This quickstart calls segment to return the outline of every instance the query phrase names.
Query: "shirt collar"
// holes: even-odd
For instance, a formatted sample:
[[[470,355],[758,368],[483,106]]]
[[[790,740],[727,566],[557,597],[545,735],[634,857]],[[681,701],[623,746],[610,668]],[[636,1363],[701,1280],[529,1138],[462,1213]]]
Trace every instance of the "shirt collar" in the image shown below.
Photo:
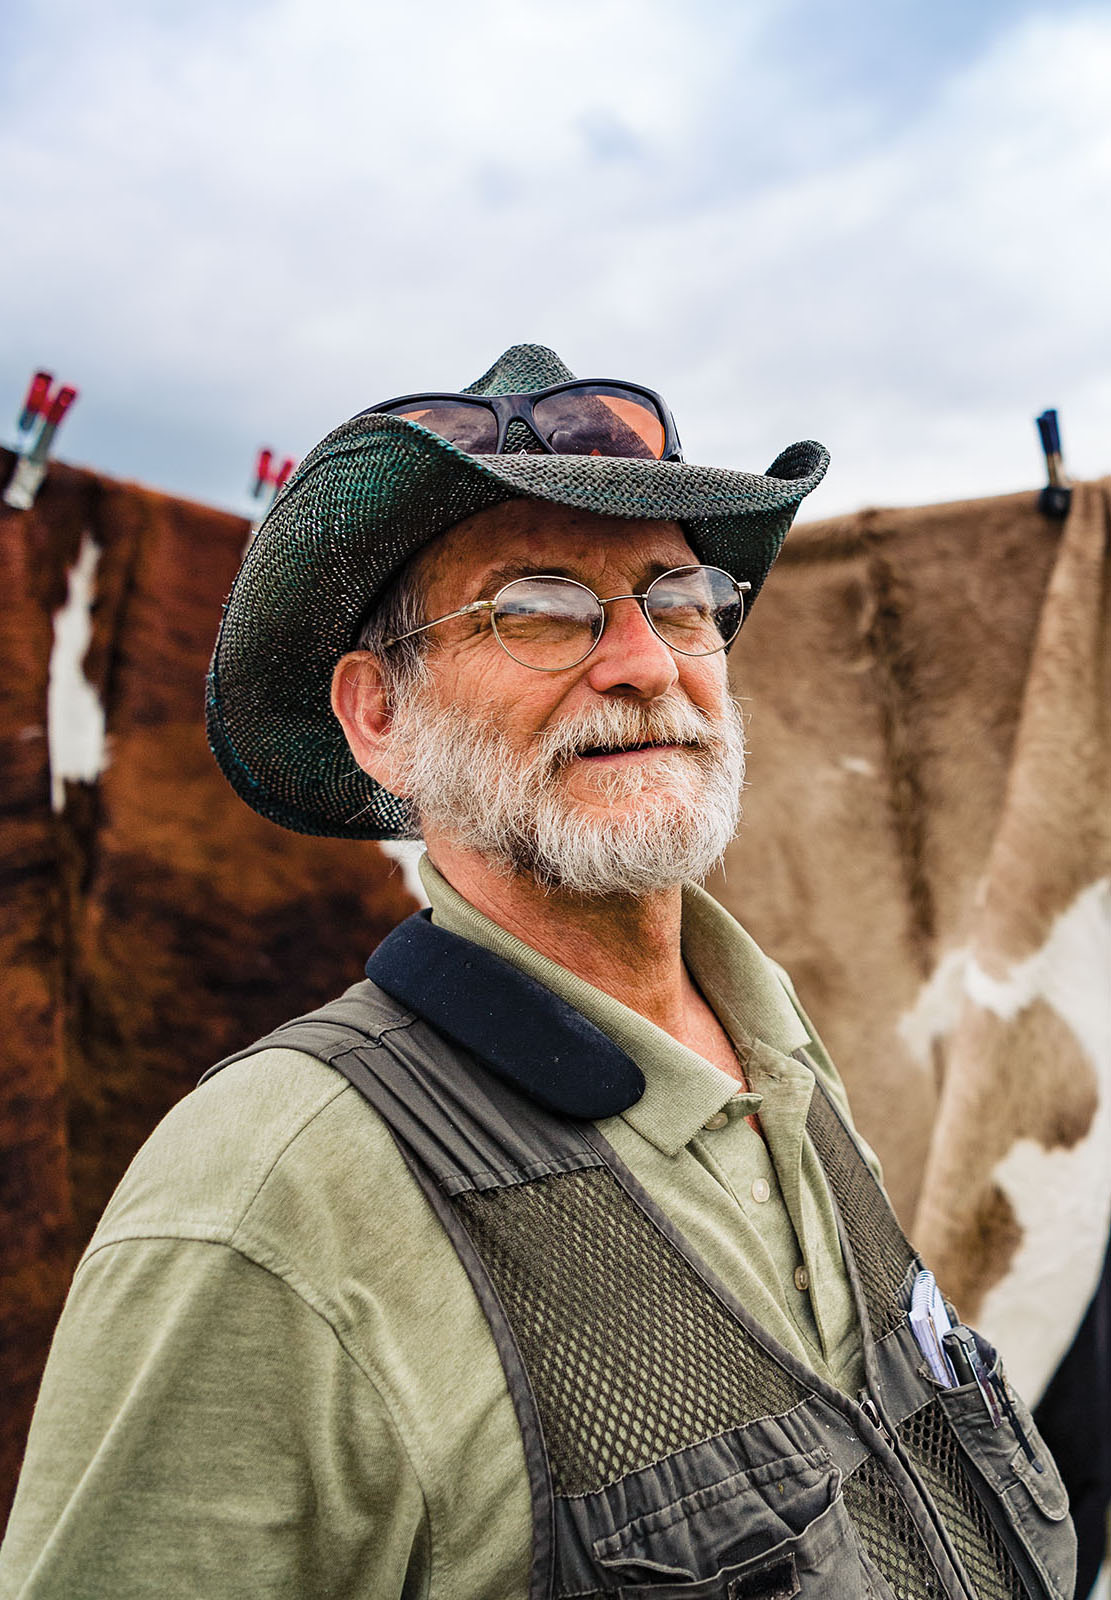
[[[459,1040],[493,1068],[545,1103],[567,1115],[594,1118],[618,1114],[660,1151],[674,1156],[712,1116],[737,1096],[742,1113],[760,1110],[762,1095],[738,1096],[737,1082],[642,1016],[517,939],[461,897],[424,856],[418,865],[435,929],[486,951],[497,962],[448,985],[452,993],[475,994],[486,988],[498,992],[502,1029],[493,1031],[489,1005],[476,1016],[473,1041]],[[730,915],[704,891],[690,884],[683,893],[682,948],[689,969],[737,1047],[748,1051],[758,1040],[784,1057],[809,1041],[809,1036],[774,966]],[[397,995],[450,1036],[459,1037],[429,1014],[435,1001],[424,989],[446,994],[445,980],[456,963],[440,945],[431,971],[413,972],[414,950],[408,950],[399,964],[411,970],[408,996]],[[445,1020],[459,1027],[461,1014],[456,1001],[444,1005]],[[567,1010],[590,1031],[566,1034]],[[389,984],[368,964],[368,974],[393,994]],[[490,1060],[489,1052],[496,1044],[502,1067]],[[554,1027],[560,1042],[548,1053]]]
[[[790,1056],[795,1050],[812,1043],[810,1032],[790,997],[785,975],[720,903],[695,884],[687,884],[683,892],[682,949],[689,970],[731,1036],[748,1044],[758,1040],[783,1056]]]

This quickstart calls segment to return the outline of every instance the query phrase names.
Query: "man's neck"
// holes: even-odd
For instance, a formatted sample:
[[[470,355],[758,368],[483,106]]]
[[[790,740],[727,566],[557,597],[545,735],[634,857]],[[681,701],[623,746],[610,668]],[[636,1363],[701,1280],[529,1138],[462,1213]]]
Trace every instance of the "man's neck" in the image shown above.
[[[595,899],[542,888],[530,874],[499,875],[477,853],[458,849],[445,839],[428,838],[430,862],[462,897],[505,931],[652,1022],[748,1088],[729,1036],[688,972],[681,953],[682,890],[678,885],[642,897],[626,895]]]
[[[503,875],[493,872],[481,856],[436,839],[428,841],[429,859],[451,886],[479,911],[527,945],[678,1037],[685,1033],[693,986],[683,964],[681,952],[681,890],[677,885],[642,897],[625,895],[595,899],[542,888],[530,874]]]

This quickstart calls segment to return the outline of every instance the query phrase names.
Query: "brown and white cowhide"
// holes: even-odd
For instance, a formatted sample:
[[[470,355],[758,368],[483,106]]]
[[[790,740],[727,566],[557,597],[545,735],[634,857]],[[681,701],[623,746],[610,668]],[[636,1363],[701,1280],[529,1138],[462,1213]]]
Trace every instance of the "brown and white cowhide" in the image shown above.
[[[1106,1243],[1109,1205],[1107,528],[1109,485],[1081,486],[1065,529],[1038,514],[1033,495],[843,518],[796,528],[733,654],[735,682],[748,703],[752,751],[745,827],[713,887],[792,974],[848,1081],[859,1125],[881,1154],[894,1203],[957,1302],[998,1340],[1023,1388],[1035,1396],[1075,1331]],[[0,1508],[10,1492],[41,1364],[74,1259],[120,1173],[150,1128],[213,1059],[357,977],[367,950],[414,905],[411,877],[374,847],[300,838],[259,820],[227,789],[203,743],[202,678],[218,615],[247,534],[244,521],[55,464],[33,512],[0,512],[0,642],[11,680],[0,709],[6,802],[0,818],[0,988],[6,1025],[1,1067],[0,1328],[6,1410],[0,1429]]]
[[[1111,1218],[1111,784],[1108,520],[1111,483],[1079,485],[1065,526],[1039,515],[1032,495],[907,511],[872,512],[796,529],[733,655],[734,682],[749,706],[751,753],[745,823],[713,888],[789,971],[844,1074],[861,1129],[880,1153],[895,1205],[950,1296],[1003,1350],[1019,1388],[1036,1400],[1071,1342],[1101,1273]]]
[[[0,1281],[0,1522],[4,1521],[49,1340],[79,1251],[139,1143],[212,1061],[361,977],[363,961],[383,935],[416,905],[397,866],[375,846],[299,837],[257,818],[230,790],[205,747],[202,685],[223,599],[231,585],[248,529],[244,520],[55,464],[32,512],[0,511],[0,651],[6,667],[0,722],[5,804],[0,812]],[[12,459],[0,453],[0,481]]]

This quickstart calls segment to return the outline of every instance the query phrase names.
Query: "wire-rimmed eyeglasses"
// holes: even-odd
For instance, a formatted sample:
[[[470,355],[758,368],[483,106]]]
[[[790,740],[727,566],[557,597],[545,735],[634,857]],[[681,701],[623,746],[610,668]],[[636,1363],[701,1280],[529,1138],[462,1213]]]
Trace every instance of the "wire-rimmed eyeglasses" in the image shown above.
[[[560,671],[579,665],[597,646],[606,624],[606,606],[620,600],[636,600],[653,632],[676,653],[697,658],[725,650],[738,633],[743,618],[744,594],[752,586],[713,566],[693,565],[666,571],[652,581],[644,592],[602,597],[575,579],[545,574],[512,579],[490,599],[478,600],[386,641],[387,648],[459,616],[487,616],[500,646],[517,663],[537,671]]]

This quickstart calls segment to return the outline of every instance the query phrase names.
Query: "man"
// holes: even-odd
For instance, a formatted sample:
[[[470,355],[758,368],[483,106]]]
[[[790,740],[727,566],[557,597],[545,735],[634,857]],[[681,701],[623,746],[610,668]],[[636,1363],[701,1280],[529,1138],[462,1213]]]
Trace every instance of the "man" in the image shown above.
[[[410,396],[354,418],[311,453],[274,506],[237,579],[212,662],[208,726],[215,756],[239,793],[266,817],[299,830],[373,839],[422,832],[431,916],[410,919],[373,954],[367,983],[223,1064],[158,1129],[121,1185],[79,1269],[45,1378],[5,1557],[5,1594],[28,1596],[514,1596],[1009,1598],[1070,1594],[1073,1541],[1061,1482],[1024,1409],[972,1338],[932,1373],[906,1314],[921,1271],[852,1132],[839,1079],[782,975],[695,883],[716,862],[736,826],[744,747],[724,661],[799,505],[827,464],[819,445],[792,446],[764,477],[686,466],[661,398],[632,384],[578,382],[550,351],[513,348],[465,394]]]

